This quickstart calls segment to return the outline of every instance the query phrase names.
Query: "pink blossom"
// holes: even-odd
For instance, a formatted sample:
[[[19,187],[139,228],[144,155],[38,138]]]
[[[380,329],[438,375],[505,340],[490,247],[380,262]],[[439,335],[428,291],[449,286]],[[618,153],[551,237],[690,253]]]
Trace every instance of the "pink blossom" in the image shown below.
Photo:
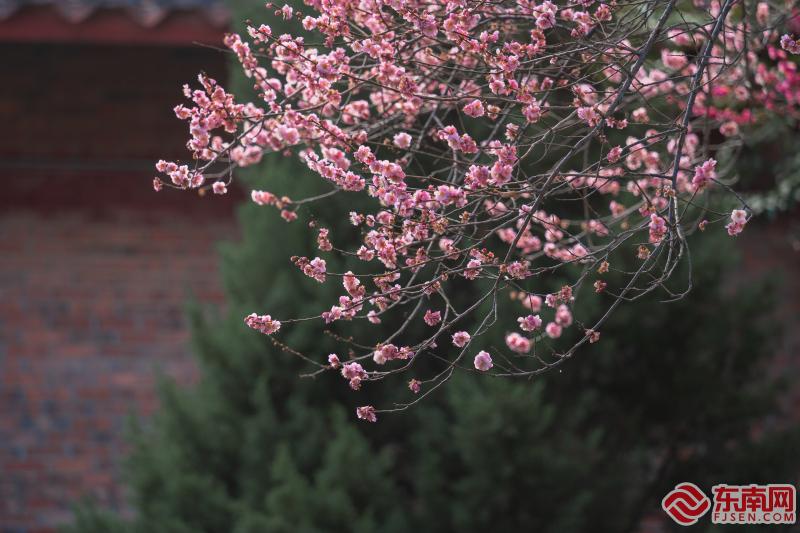
[[[507,266],[507,271],[510,277],[516,279],[523,279],[529,276],[530,272],[528,268],[528,263],[525,261],[514,261]]]
[[[555,15],[558,8],[554,4],[547,0],[533,9],[536,16],[536,24],[539,29],[544,30],[554,27],[556,23]]]
[[[519,132],[519,125],[512,123],[506,124],[506,131],[505,136],[509,141],[514,140],[518,136]]]
[[[739,209],[734,209],[731,213],[730,217],[731,221],[725,226],[730,236],[735,236],[742,232],[748,220],[746,211]]]
[[[373,406],[368,405],[356,408],[356,414],[359,419],[365,420],[373,423],[377,421],[377,417],[375,409]]]
[[[433,311],[428,309],[424,315],[424,319],[425,323],[429,326],[434,326],[441,321],[441,311]]]
[[[679,70],[686,66],[688,62],[686,55],[680,52],[671,50],[664,48],[661,52],[661,59],[663,64],[670,69],[675,70]]]
[[[649,226],[649,238],[650,242],[656,244],[661,241],[668,230],[665,219],[653,213],[650,218],[651,218]]]
[[[351,362],[347,363],[342,367],[341,374],[344,378],[350,380],[354,378],[366,378],[367,375],[362,366],[357,362]]]
[[[522,113],[526,120],[531,123],[535,123],[539,121],[543,115],[543,111],[541,105],[535,100],[522,107]]]
[[[633,111],[631,116],[634,121],[641,123],[645,123],[649,122],[649,118],[648,113],[646,108],[640,107]]]
[[[399,359],[403,360],[410,359],[414,355],[408,347],[398,347],[390,343],[378,345],[373,353],[373,361],[377,364],[382,365],[389,361]]]
[[[532,346],[531,341],[523,336],[516,332],[512,332],[506,336],[505,340],[508,348],[515,352],[523,354],[529,352]]]
[[[548,307],[555,308],[559,300],[559,297],[555,294],[547,294],[545,297],[545,303]]]
[[[605,290],[607,286],[607,282],[606,282],[602,280],[596,280],[593,285],[596,293],[600,293],[604,291]]]
[[[346,363],[342,368],[341,374],[345,379],[349,381],[349,386],[354,390],[359,390],[363,380],[367,379],[368,375],[361,365],[356,362]]]
[[[479,99],[474,99],[464,106],[463,110],[465,114],[471,117],[479,117],[484,115],[485,111],[482,103]]]
[[[487,371],[493,367],[493,363],[490,354],[485,351],[481,351],[474,357],[474,367],[478,370],[483,372]]]
[[[542,304],[542,299],[540,296],[531,294],[525,294],[523,293],[520,298],[520,301],[524,307],[535,313],[541,310]]]
[[[247,326],[260,332],[267,335],[273,334],[279,330],[281,326],[281,321],[273,320],[270,315],[257,315],[256,313],[252,313],[243,319]]]
[[[328,364],[329,364],[331,368],[336,369],[340,367],[340,361],[338,357],[335,353],[332,353],[328,355]]]
[[[373,352],[373,361],[379,365],[383,365],[390,360],[390,357],[394,354],[389,350],[388,350],[383,347],[380,347]]]
[[[348,271],[344,274],[342,282],[343,286],[350,296],[355,297],[360,297],[364,295],[365,291],[360,281],[351,271]]]
[[[422,34],[430,38],[436,37],[438,30],[436,21],[432,14],[423,12],[423,14],[415,21]]]
[[[444,206],[453,205],[457,207],[463,207],[467,202],[466,195],[463,189],[447,185],[440,185],[436,190],[434,197],[436,200]]]
[[[731,213],[730,217],[732,222],[744,225],[747,221],[747,215],[746,211],[739,209],[734,209]]]
[[[418,394],[420,392],[421,388],[421,382],[415,379],[411,379],[408,383],[409,388],[414,394]]]
[[[477,152],[477,146],[474,140],[467,134],[459,135],[455,127],[451,125],[439,130],[437,137],[442,140],[447,141],[449,147],[455,151],[460,151],[468,154]]]
[[[782,48],[787,51],[793,54],[800,54],[800,39],[795,39],[791,35],[786,34],[781,37],[780,42]]]
[[[273,194],[266,191],[253,190],[251,193],[251,198],[253,202],[259,205],[270,205],[275,203],[278,199]]]
[[[615,146],[608,151],[607,160],[612,164],[617,162],[620,158],[623,149],[619,146]]]
[[[405,149],[409,148],[411,144],[412,138],[407,132],[401,132],[394,135],[393,140],[394,145],[398,148]]]
[[[480,273],[482,262],[478,259],[471,259],[468,263],[466,268],[462,274],[466,278],[472,280],[476,279]]]
[[[471,336],[465,331],[459,331],[452,335],[452,343],[457,347],[462,348],[468,344],[470,340]]]
[[[562,326],[554,322],[549,322],[545,328],[545,332],[550,338],[555,339],[560,337],[562,333]]]
[[[353,211],[349,213],[349,217],[352,225],[357,226],[361,225],[364,221],[364,216],[356,212]]]
[[[720,126],[719,130],[722,135],[726,137],[733,137],[739,133],[739,128],[738,124],[734,121],[727,121]]]
[[[765,26],[768,22],[769,14],[769,4],[766,2],[758,2],[756,9],[756,18],[758,23]]]
[[[320,228],[317,239],[318,248],[322,251],[331,251],[333,248],[331,243],[328,237],[329,233],[329,230],[325,228]]]
[[[302,270],[305,275],[314,279],[320,283],[323,283],[326,279],[326,261],[318,257],[316,257],[310,261],[304,257],[293,257],[292,261]]]
[[[573,320],[572,314],[570,310],[567,306],[562,304],[557,308],[555,315],[555,321],[558,325],[563,327],[567,327],[571,325]]]
[[[589,107],[585,106],[577,108],[577,115],[580,119],[584,121],[590,126],[594,126],[598,125],[602,117],[597,111],[594,107]]]
[[[542,321],[539,315],[528,315],[524,317],[519,317],[517,320],[519,324],[520,329],[527,332],[531,332],[536,330],[542,325]]]
[[[713,159],[709,159],[694,168],[694,176],[692,180],[692,184],[696,189],[700,189],[713,182],[716,177],[715,167],[717,162]]]
[[[225,182],[219,181],[217,181],[212,184],[213,194],[223,195],[227,193],[227,188]]]

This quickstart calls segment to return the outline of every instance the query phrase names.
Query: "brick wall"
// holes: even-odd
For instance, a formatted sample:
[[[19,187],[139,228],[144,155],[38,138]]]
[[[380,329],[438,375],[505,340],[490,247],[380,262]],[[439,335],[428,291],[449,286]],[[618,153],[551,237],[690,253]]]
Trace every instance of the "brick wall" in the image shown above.
[[[223,304],[213,243],[235,233],[231,210],[208,209],[210,200],[185,197],[185,209],[175,209],[174,198],[150,209],[113,202],[102,209],[77,202],[65,208],[18,204],[13,208],[3,208],[0,217],[0,441],[0,529],[3,533],[44,531],[70,518],[70,506],[87,493],[110,507],[121,509],[124,499],[118,478],[120,458],[124,457],[123,431],[128,414],[150,414],[156,407],[153,383],[159,371],[187,384],[197,377],[188,347],[184,307],[190,295],[208,304]],[[81,178],[82,183],[95,181],[95,198],[146,189],[147,180]],[[39,187],[63,187],[66,195],[72,177],[38,180]],[[34,179],[27,178],[27,188],[36,190]]]
[[[188,348],[184,307],[190,295],[212,305],[223,305],[214,246],[219,239],[235,237],[233,206],[238,198],[203,198],[172,192],[156,194],[151,190],[152,164],[160,156],[185,157],[186,125],[174,118],[170,109],[182,99],[180,87],[202,70],[223,79],[225,59],[215,51],[194,47],[107,46],[4,43],[0,45],[0,122],[6,134],[0,144],[0,381],[0,533],[46,532],[71,518],[71,506],[87,493],[111,508],[124,509],[125,498],[119,480],[120,461],[125,457],[124,427],[129,414],[145,415],[157,408],[153,382],[160,371],[185,384],[194,381],[197,373]]]

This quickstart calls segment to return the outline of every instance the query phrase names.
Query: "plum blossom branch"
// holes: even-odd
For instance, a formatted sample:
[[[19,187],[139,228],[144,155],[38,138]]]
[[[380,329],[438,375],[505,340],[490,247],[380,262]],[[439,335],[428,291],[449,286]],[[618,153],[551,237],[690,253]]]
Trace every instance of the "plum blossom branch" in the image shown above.
[[[800,101],[800,76],[791,54],[800,54],[800,40],[779,30],[787,23],[785,2],[759,2],[752,11],[739,0],[649,1],[448,0],[431,2],[388,0],[305,0],[311,15],[284,5],[276,14],[303,27],[277,36],[269,25],[248,25],[247,36],[227,35],[224,42],[252,83],[257,98],[244,104],[208,76],[200,75],[198,89],[183,89],[192,104],[175,107],[177,117],[189,123],[192,164],[158,161],[154,187],[205,190],[225,195],[237,168],[256,164],[271,151],[298,158],[331,189],[307,198],[290,198],[277,191],[251,191],[254,203],[276,208],[288,223],[299,218],[298,209],[355,195],[370,199],[372,207],[350,212],[344,222],[327,228],[314,223],[319,256],[293,256],[290,261],[315,284],[341,284],[341,296],[311,316],[275,318],[254,313],[244,319],[249,327],[271,336],[281,350],[302,358],[312,369],[306,376],[336,370],[354,390],[399,374],[412,374],[405,399],[385,408],[358,407],[357,417],[375,422],[379,413],[407,409],[447,382],[457,369],[499,377],[533,377],[557,367],[585,344],[602,341],[602,327],[618,306],[658,290],[675,300],[688,292],[668,285],[681,264],[692,262],[688,235],[726,217],[728,235],[739,235],[753,215],[736,188],[736,150],[750,127],[777,113],[797,120]],[[349,354],[302,354],[276,339],[282,329],[300,321],[317,321]],[[325,258],[334,255],[349,258],[352,270],[332,273]],[[603,303],[600,311],[578,311],[574,302],[592,297]],[[503,331],[505,348],[483,346],[488,331]],[[361,322],[357,336],[336,333],[343,322]],[[722,195],[738,206],[727,214],[713,210]]]

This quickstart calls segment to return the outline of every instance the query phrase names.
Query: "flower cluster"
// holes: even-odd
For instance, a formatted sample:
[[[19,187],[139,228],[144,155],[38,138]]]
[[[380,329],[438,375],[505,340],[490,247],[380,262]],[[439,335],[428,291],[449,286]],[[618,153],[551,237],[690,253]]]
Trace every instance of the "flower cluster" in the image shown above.
[[[227,35],[225,45],[236,56],[258,97],[244,103],[203,74],[196,89],[183,89],[190,103],[174,108],[177,117],[188,122],[193,165],[159,160],[154,188],[208,189],[224,195],[236,168],[257,164],[267,152],[297,156],[330,190],[314,198],[291,199],[277,191],[251,191],[252,202],[276,208],[287,223],[299,219],[303,208],[355,194],[371,200],[371,206],[323,229],[313,224],[319,257],[291,257],[297,268],[317,283],[341,283],[345,291],[312,317],[324,328],[338,328],[342,321],[362,321],[360,339],[347,338],[347,361],[334,354],[307,357],[319,361],[317,372],[339,370],[352,389],[410,369],[417,358],[431,356],[448,361],[447,372],[412,378],[407,387],[414,395],[448,379],[455,369],[469,367],[498,375],[535,375],[558,365],[582,345],[597,342],[608,313],[581,317],[574,302],[591,295],[612,310],[623,301],[660,288],[686,256],[687,236],[695,229],[727,216],[709,209],[709,198],[731,192],[736,177],[732,157],[751,125],[778,113],[795,120],[800,116],[800,75],[790,54],[800,53],[800,42],[776,26],[786,24],[785,2],[738,3],[734,0],[663,1],[531,0],[484,2],[476,0],[389,1],[357,0],[306,1],[308,13],[284,6],[279,15],[298,26],[298,32],[279,34],[266,24],[248,26],[246,35]],[[478,337],[494,327],[504,333],[506,354],[480,350]],[[725,227],[731,236],[741,233],[752,212],[739,204]],[[246,325],[268,335],[278,333],[280,321],[252,314]],[[327,271],[331,253],[358,259],[358,267],[343,273]],[[614,284],[604,275],[623,259],[638,266],[616,269],[625,280]],[[374,423],[378,410],[367,405],[357,409],[357,417]],[[499,324],[503,305],[511,307],[518,323]],[[396,325],[394,335],[381,338],[373,324]],[[467,287],[472,303],[455,303],[451,296]]]
[[[727,230],[729,235],[733,236],[737,235],[743,231],[744,227],[748,220],[746,211],[739,209],[734,209],[730,216],[730,222],[725,226]]]
[[[261,332],[262,334],[270,335],[277,332],[281,326],[281,321],[273,320],[270,315],[264,315],[260,316],[253,312],[244,319],[246,325],[251,328]]]

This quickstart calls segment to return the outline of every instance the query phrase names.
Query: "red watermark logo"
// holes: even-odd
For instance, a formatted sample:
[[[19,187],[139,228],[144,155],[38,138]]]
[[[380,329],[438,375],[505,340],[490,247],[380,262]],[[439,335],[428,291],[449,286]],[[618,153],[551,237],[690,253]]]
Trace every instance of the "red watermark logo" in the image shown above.
[[[790,484],[746,485],[735,485],[719,484],[712,487],[713,501],[713,509],[710,521],[714,524],[796,524],[796,487]],[[689,526],[695,524],[712,506],[712,502],[696,485],[687,482],[679,484],[662,499],[662,508],[678,525]]]
[[[733,485],[719,484],[712,488],[714,499],[714,507],[711,518],[713,524],[794,524],[796,520],[796,490],[794,486],[789,484],[749,485]]]
[[[711,508],[711,503],[708,497],[695,485],[691,483],[686,482],[679,484],[669,493],[662,499],[662,507],[667,514],[677,523],[684,526],[689,526],[694,524]]]

